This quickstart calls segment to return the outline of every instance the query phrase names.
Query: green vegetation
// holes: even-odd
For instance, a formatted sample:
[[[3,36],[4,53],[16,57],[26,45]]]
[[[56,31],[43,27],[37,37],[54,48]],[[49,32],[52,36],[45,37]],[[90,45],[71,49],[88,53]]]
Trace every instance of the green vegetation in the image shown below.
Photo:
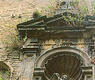
[[[22,22],[24,22],[28,19],[22,19],[16,18],[18,19],[14,18],[11,18],[11,20],[6,20],[5,23],[2,19],[1,23],[2,27],[3,30],[0,32],[1,36],[0,37],[2,37],[1,40],[3,44],[4,48],[5,46],[5,50],[6,52],[4,53],[13,53],[13,51],[18,50],[16,51],[20,50],[21,45],[22,47],[23,41],[19,40],[18,36],[18,32],[16,26],[18,24]]]
[[[46,7],[42,7],[41,14],[43,15],[47,15],[47,17],[52,16],[55,14],[56,8],[57,10],[60,6],[59,7],[60,3],[60,0],[49,0],[49,5]]]
[[[68,8],[64,10],[63,8],[62,13],[66,12],[70,12],[76,14],[77,17],[73,16],[72,16],[69,14],[66,16],[62,14],[64,19],[68,25],[75,26],[82,26],[82,22],[84,21],[83,16],[85,16],[89,14],[88,5],[84,0],[83,0],[82,4],[83,4],[85,5],[81,5],[79,1],[80,0],[74,0],[70,2],[67,6],[69,5],[73,8],[70,10]],[[54,15],[56,10],[60,8],[61,5],[60,5],[62,1],[61,0],[57,1],[59,0],[49,0],[50,5],[49,3],[48,7],[42,7],[41,15],[42,14],[43,15],[47,15],[45,16],[49,17]]]
[[[76,15],[76,17],[72,16],[69,14],[66,16],[63,15],[63,18],[67,24],[68,25],[73,27],[80,26],[78,27],[84,26],[82,24],[84,20],[81,16]]]
[[[39,10],[37,8],[33,13],[33,18],[37,18],[41,16],[41,14]]]
[[[89,14],[88,5],[85,1],[85,0],[82,1],[82,3],[79,2],[79,0],[71,0],[69,4],[66,6],[71,5],[72,9],[70,11],[68,8],[62,11],[62,12],[66,12],[66,11],[68,12],[72,12],[77,14],[81,16],[82,15],[88,15]],[[42,15],[53,16],[54,15],[56,10],[60,8],[60,3],[61,5],[62,0],[49,0],[49,5],[46,7],[42,7],[41,15],[42,13]],[[81,4],[82,4],[82,5],[81,6]]]
[[[95,15],[95,2],[92,2],[93,12],[92,14]]]
[[[2,80],[1,73],[0,75],[0,80]]]
[[[0,80],[9,80],[10,73],[8,72],[10,71],[4,71],[3,74],[3,76],[1,72],[2,72],[1,70],[0,75]]]

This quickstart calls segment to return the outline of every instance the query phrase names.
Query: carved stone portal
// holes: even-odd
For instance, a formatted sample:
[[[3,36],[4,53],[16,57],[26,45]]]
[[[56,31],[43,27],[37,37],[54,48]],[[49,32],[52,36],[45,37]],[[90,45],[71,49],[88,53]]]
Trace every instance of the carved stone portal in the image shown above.
[[[65,51],[63,52],[56,52],[54,55],[52,52],[52,54],[50,52],[46,54],[51,54],[52,55],[47,56],[47,58],[46,55],[45,56],[46,58],[41,62],[43,63],[41,63],[42,65],[38,67],[37,65],[35,66],[34,73],[34,80],[93,80],[93,75],[92,77],[93,73],[92,66],[88,64],[86,64],[86,60],[85,60],[80,56],[77,54],[72,53],[74,52]],[[41,58],[42,56],[42,54],[40,58],[42,60]]]

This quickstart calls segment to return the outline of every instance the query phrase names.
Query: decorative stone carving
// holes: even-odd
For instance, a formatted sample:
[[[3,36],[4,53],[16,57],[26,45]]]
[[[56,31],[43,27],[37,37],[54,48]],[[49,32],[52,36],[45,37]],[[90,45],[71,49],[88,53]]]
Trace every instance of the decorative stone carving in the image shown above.
[[[54,73],[50,79],[51,80],[68,80],[67,77],[67,75],[63,75],[60,77],[59,73]]]
[[[28,39],[25,44],[24,44],[22,49],[24,54],[26,54],[28,56],[33,56],[33,54],[40,55],[39,53],[40,49],[40,46],[38,42],[38,39],[33,39],[35,38],[31,39]]]
[[[92,69],[93,71],[92,66],[85,66],[87,67],[82,67],[82,71],[84,75],[84,77],[85,79],[83,80],[93,80],[93,75],[92,77],[93,72]]]

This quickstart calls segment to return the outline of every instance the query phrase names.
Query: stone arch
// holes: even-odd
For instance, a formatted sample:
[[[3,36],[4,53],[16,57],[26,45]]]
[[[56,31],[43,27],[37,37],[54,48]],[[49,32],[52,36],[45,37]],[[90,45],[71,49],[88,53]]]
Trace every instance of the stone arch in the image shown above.
[[[59,48],[54,48],[50,50],[46,51],[41,55],[38,57],[35,63],[34,72],[34,80],[48,80],[52,78],[52,77],[55,73],[59,74],[60,77],[64,76],[65,75],[66,75],[68,79],[75,80],[87,80],[92,79],[92,68],[90,60],[90,58],[87,53],[84,52],[79,49],[70,47],[57,47]],[[91,77],[86,77],[89,76]],[[85,73],[87,74],[84,74]]]
[[[10,64],[9,66],[6,62],[0,61],[0,72],[2,79],[5,78],[3,79],[7,78],[7,80],[10,80],[12,73],[12,67],[11,69]]]
[[[85,53],[82,51],[78,49],[70,47],[58,47],[60,48],[55,48],[47,51],[43,53],[43,54],[39,56],[37,60],[35,62],[35,68],[38,68],[43,67],[44,62],[46,61],[48,57],[55,54],[59,52],[72,52],[74,54],[79,56],[83,61],[85,66],[87,66],[91,65],[90,58],[87,53]]]

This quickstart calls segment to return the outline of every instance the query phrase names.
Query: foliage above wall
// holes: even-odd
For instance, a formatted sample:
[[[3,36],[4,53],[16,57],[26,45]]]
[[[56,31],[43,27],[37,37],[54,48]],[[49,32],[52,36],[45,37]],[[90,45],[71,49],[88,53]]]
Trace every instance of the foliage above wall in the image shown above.
[[[49,0],[49,4],[50,3],[47,7],[42,7],[41,14],[44,15],[51,16],[55,14],[56,10],[60,9],[62,5],[64,8],[63,10],[63,8],[61,9],[63,13],[64,12],[70,12],[75,13],[81,15],[88,15],[89,13],[89,9],[88,8],[89,6],[85,0],[82,0],[81,4],[80,1],[81,0],[70,0],[69,2],[65,0],[58,0],[60,1],[56,0]],[[64,2],[66,4],[61,4]],[[69,5],[70,8],[68,8]]]
[[[75,25],[82,26],[82,24],[84,20],[84,16],[90,15],[94,15],[95,13],[95,4],[93,1],[93,5],[89,5],[89,3],[84,0],[80,1],[82,0],[70,0],[69,2],[65,0],[58,0],[60,1],[56,0],[49,0],[49,5],[46,7],[42,7],[42,9],[41,10],[37,10],[37,12],[40,12],[37,14],[41,16],[42,14],[42,16],[45,15],[48,17],[49,17],[53,16],[57,13],[55,12],[60,13],[60,9],[61,11],[61,13],[68,12],[75,14],[76,14],[77,17],[73,16],[72,16],[68,14],[68,16],[63,15],[64,20],[65,20],[68,25],[77,26]],[[60,8],[63,6],[65,8]],[[91,11],[90,9],[91,7]],[[78,23],[80,24],[77,24]]]

